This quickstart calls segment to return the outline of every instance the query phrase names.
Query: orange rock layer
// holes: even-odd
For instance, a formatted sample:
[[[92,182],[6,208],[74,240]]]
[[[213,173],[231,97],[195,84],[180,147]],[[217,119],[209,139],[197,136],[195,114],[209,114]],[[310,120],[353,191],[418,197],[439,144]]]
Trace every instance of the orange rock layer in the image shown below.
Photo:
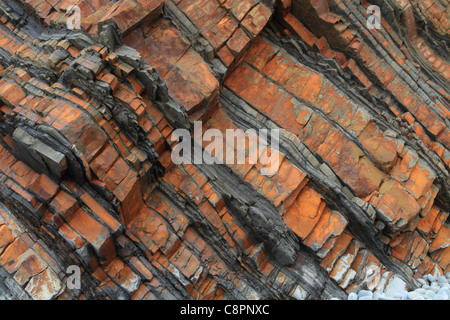
[[[351,1],[263,0],[126,0],[112,1],[62,0],[4,0],[0,6],[0,298],[41,299],[309,299],[345,298],[347,293],[367,288],[367,267],[377,265],[383,278],[374,286],[383,290],[393,278],[400,277],[412,288],[424,274],[441,275],[450,271],[449,190],[450,143],[449,120],[450,111],[448,55],[441,50],[448,38],[448,14],[439,1],[363,1],[358,5]],[[202,130],[216,129],[224,134],[230,129],[280,129],[279,170],[270,176],[261,174],[262,158],[255,164],[175,164],[170,157],[175,146],[171,133],[180,128],[193,130],[195,121],[202,121]],[[66,30],[67,12],[73,4],[80,8],[82,30]],[[369,5],[381,6],[381,29],[371,29],[366,26]],[[70,288],[70,266],[81,267],[81,288]],[[239,150],[223,141],[225,155]],[[398,9],[404,13],[401,22],[396,19]],[[245,159],[253,155],[246,149]]]

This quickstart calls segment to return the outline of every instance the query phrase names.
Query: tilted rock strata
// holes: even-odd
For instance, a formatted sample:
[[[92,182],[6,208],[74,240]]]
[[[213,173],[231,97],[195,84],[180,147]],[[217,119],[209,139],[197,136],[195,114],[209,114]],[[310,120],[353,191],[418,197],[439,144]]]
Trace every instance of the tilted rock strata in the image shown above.
[[[448,57],[445,50],[448,42],[448,16],[439,1],[344,1],[196,0],[46,1],[6,0],[0,3],[0,180],[0,298],[27,299],[346,299],[348,293],[366,289],[367,266],[379,266],[382,280],[372,290],[383,291],[400,280],[414,290],[423,274],[437,277],[449,272],[449,132]],[[280,169],[275,175],[261,175],[262,163],[226,165],[188,164],[175,165],[171,160],[173,130],[180,128],[194,129],[194,121],[203,121],[203,129],[280,129]],[[81,31],[65,29],[68,8],[76,3],[81,10]],[[368,29],[366,8],[372,3],[381,7],[382,29]],[[82,267],[82,285],[80,291],[67,288],[68,266]]]

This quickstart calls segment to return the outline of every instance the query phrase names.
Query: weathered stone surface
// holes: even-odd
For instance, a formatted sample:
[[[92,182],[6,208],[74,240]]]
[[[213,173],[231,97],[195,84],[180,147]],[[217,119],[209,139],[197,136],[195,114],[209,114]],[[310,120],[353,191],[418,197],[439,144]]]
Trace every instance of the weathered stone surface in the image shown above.
[[[448,50],[448,16],[440,1],[378,1],[164,0],[76,1],[81,14],[81,30],[66,30],[71,1],[5,0],[0,5],[0,299],[346,299],[348,293],[359,293],[359,300],[411,298],[424,298],[404,289],[414,289],[425,274],[443,282],[450,269],[449,223],[450,110]],[[201,134],[213,129],[224,137],[214,156],[207,140],[191,145],[194,152],[199,146],[207,159],[241,151],[246,163],[174,163],[171,152],[184,141],[173,141],[172,134],[177,128],[195,132],[195,121],[202,121]],[[264,175],[265,158],[254,151],[261,138],[252,135],[244,152],[225,139],[226,130],[280,129],[279,150],[266,146],[267,156],[275,154],[279,169]],[[366,8],[372,4],[381,6],[382,29],[368,29]],[[82,290],[68,289],[69,266],[81,267]],[[431,291],[432,296],[445,297],[446,292]]]

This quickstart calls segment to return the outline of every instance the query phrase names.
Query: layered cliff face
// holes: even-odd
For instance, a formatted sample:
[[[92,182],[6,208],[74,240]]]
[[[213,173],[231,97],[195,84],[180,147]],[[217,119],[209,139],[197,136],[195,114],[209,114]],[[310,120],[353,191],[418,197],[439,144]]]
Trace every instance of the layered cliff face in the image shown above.
[[[450,271],[449,178],[450,155],[449,108],[449,21],[446,1],[234,0],[59,0],[1,0],[0,13],[0,299],[345,299],[347,294],[371,286],[381,289],[398,280],[413,289],[424,274],[439,276]],[[279,129],[279,171],[269,175],[261,174],[261,159],[255,164],[174,164],[171,151],[180,143],[170,138],[176,129],[194,130],[194,121],[201,121],[203,133],[212,128],[224,133],[231,129]],[[67,30],[67,13],[74,4],[80,9],[81,30]],[[376,29],[367,24],[369,5],[380,6],[381,24]],[[73,289],[69,284],[73,266],[81,268],[81,286]],[[380,279],[367,279],[368,267],[380,269]]]

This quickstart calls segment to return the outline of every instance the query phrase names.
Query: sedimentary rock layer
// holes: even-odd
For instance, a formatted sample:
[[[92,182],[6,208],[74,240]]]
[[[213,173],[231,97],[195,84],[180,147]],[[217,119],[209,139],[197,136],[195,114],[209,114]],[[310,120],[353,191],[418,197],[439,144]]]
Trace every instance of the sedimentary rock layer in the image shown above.
[[[449,178],[450,155],[449,108],[449,14],[442,1],[240,0],[76,0],[2,0],[0,10],[0,299],[345,299],[348,293],[368,289],[367,267],[380,269],[380,280],[373,285],[380,290],[399,282],[413,290],[423,275],[431,274],[436,278],[450,271]],[[174,130],[185,129],[193,133],[199,120],[202,132],[213,129],[224,134],[231,129],[279,129],[279,170],[269,175],[262,174],[263,160],[242,164],[174,164],[171,153],[180,142],[172,140]],[[367,23],[369,5],[380,6],[381,27],[373,29]],[[80,30],[67,29],[68,13],[75,4],[80,11]],[[81,267],[81,287],[71,288],[69,266]],[[193,136],[192,147],[207,150],[208,142],[198,145]],[[238,151],[224,139],[225,153]],[[253,157],[249,147],[244,158]]]

